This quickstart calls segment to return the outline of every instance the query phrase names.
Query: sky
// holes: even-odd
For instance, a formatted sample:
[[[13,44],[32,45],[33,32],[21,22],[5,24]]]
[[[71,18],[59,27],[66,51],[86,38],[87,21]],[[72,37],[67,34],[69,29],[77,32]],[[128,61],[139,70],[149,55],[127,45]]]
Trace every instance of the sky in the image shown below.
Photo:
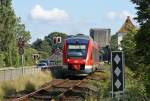
[[[132,18],[136,16],[136,12],[134,3],[133,5],[130,0],[12,0],[13,8],[14,9],[17,16],[17,17],[21,17],[22,21],[25,25],[27,30],[31,32],[31,38],[30,42],[32,43],[33,42],[38,38],[42,39],[47,35],[52,32],[61,32],[65,33],[69,35],[74,35],[79,33],[83,33],[84,34],[89,35],[89,30],[92,28],[107,28],[111,29],[111,35],[115,34],[120,28],[124,22],[128,15]],[[132,20],[135,25],[136,25],[136,21]]]

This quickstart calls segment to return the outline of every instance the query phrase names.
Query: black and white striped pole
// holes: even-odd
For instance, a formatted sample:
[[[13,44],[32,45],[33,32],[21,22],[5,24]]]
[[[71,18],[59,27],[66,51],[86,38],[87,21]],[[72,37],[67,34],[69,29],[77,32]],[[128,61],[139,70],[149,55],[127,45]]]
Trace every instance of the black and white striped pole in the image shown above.
[[[124,73],[125,69],[124,62],[124,58],[123,51],[112,51],[111,54],[111,67],[112,81],[112,98],[114,98],[114,96],[122,96],[122,100],[123,98],[122,94],[123,95],[124,95],[124,91],[125,85],[124,81],[125,81]]]

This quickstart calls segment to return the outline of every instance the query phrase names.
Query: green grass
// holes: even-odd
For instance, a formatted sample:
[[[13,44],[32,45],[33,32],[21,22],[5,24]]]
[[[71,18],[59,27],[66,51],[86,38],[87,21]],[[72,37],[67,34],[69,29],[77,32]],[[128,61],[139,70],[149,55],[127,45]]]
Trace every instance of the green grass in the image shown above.
[[[30,75],[18,78],[17,80],[6,81],[4,82],[0,82],[0,100],[4,99],[3,98],[3,96],[7,95],[7,96],[17,93],[15,92],[19,92],[25,90],[26,93],[29,93],[33,91],[46,82],[52,80],[50,73],[46,72],[40,72],[42,73],[33,74],[35,75]],[[135,78],[135,73],[126,67],[125,68],[125,95],[124,97],[125,101],[149,101],[147,97],[146,99],[146,93],[144,85],[142,80],[138,79]],[[91,96],[94,98],[89,98],[90,100],[88,101],[112,101],[111,96],[111,78],[110,65],[106,64],[104,64],[105,68],[105,72],[103,73],[97,74],[97,75],[102,77],[106,79],[104,79],[99,81],[90,80],[89,82],[93,84],[94,86],[98,87],[98,95],[96,98],[100,99],[99,100],[95,100],[95,97]],[[117,99],[114,99],[114,101],[117,101]]]
[[[142,80],[141,80],[137,78],[135,78],[135,73],[132,71],[127,67],[125,67],[125,93],[124,97],[125,101],[150,101],[146,96],[146,93],[144,85]],[[111,78],[110,65],[106,64],[104,64],[105,68],[105,73],[103,73],[99,74],[105,78],[106,79],[99,81],[93,81],[95,80],[90,81],[93,85],[97,86],[99,91],[98,97],[98,101],[100,100],[101,101],[109,101],[113,100],[111,98]],[[115,97],[117,98],[112,101],[117,101],[118,97]],[[94,100],[89,100],[92,101],[96,101]]]
[[[17,92],[24,91],[25,93],[29,93],[33,91],[39,87],[46,82],[51,81],[52,79],[51,74],[48,72],[40,72],[40,73],[29,75],[24,76],[19,78],[15,80],[12,80],[0,82],[0,101],[5,97],[3,96],[10,96],[16,94]]]

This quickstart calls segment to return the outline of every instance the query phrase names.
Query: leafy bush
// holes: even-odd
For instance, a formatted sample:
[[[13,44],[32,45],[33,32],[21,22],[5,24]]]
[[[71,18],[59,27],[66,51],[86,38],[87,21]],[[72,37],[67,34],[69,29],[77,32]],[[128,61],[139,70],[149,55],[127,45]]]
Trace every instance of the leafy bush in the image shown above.
[[[26,94],[27,92],[27,94],[32,92],[36,90],[34,89],[36,89],[34,84],[30,82],[27,82],[25,86],[25,90],[24,90]]]
[[[144,79],[139,77],[141,76],[137,76],[140,78],[136,78],[137,73],[135,73],[132,71],[127,67],[125,67],[125,89],[124,100],[127,101],[146,101],[148,100],[147,95],[148,93],[146,89],[149,89],[145,87],[145,83],[143,80]],[[100,100],[101,101],[108,101],[112,100],[111,97],[111,85],[110,76],[110,72],[109,70],[105,70],[107,71],[103,74],[102,72],[101,75],[108,78],[106,79],[108,80],[92,81],[91,82],[92,84],[97,87],[99,92],[98,93],[98,101]],[[121,96],[117,96],[115,97],[114,97],[113,101],[118,101],[118,98],[120,97],[124,98]],[[147,83],[146,84],[150,84],[149,83],[150,80],[147,79]],[[107,66],[106,64],[105,68]],[[143,75],[142,73],[141,75]],[[149,77],[145,77],[147,78]],[[150,75],[149,76],[150,78]]]
[[[136,49],[135,51],[136,47],[135,36],[137,33],[136,29],[131,29],[123,38],[123,40],[121,44],[125,55],[125,62],[128,67],[132,70],[134,71],[138,69],[136,68],[138,64],[137,61],[138,63],[137,58],[136,53],[135,55]]]
[[[34,53],[38,53],[37,52],[36,50],[29,47],[27,47],[23,50],[25,50],[24,54],[24,58],[25,64],[24,65],[28,66],[29,64],[29,66],[34,64],[35,60],[34,62],[33,55]]]
[[[41,51],[40,54],[40,58],[43,59],[47,59],[48,58],[50,54],[47,52]]]
[[[13,85],[12,85],[8,83],[4,83],[2,86],[2,89],[4,93],[4,96],[11,96],[16,94],[16,90]]]
[[[102,81],[101,79],[100,81],[94,80],[89,81],[92,83],[90,84],[94,84],[92,85],[98,88],[97,100],[99,101],[100,99],[100,101],[105,98],[109,99],[107,98],[110,96],[111,86],[110,77],[110,73],[109,68],[110,66],[105,64],[105,67],[106,69],[104,73],[100,73],[96,74],[96,76],[101,77]]]
[[[145,71],[145,75],[144,82],[145,80],[144,84],[146,88],[147,95],[150,99],[150,65],[144,67],[146,68]]]
[[[125,85],[125,99],[128,101],[134,101],[132,100],[139,101],[145,101],[147,94],[146,93],[146,89],[144,85],[144,81],[140,78],[136,78],[135,75],[137,75],[137,74],[133,72],[128,68],[126,66],[126,70],[125,79],[126,77],[125,82],[126,80]]]
[[[118,50],[117,35],[115,35],[117,34],[111,36],[111,50],[115,51]]]

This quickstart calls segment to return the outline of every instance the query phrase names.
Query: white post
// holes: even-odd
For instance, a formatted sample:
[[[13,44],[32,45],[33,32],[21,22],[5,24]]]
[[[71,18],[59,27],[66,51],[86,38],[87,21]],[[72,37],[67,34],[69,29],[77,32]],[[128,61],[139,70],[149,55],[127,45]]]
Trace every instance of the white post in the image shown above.
[[[23,77],[23,72],[24,60],[24,55],[22,53],[21,57],[21,61],[22,67],[22,75]]]
[[[22,53],[21,57],[21,61],[22,65],[23,68],[24,62],[24,55]]]

